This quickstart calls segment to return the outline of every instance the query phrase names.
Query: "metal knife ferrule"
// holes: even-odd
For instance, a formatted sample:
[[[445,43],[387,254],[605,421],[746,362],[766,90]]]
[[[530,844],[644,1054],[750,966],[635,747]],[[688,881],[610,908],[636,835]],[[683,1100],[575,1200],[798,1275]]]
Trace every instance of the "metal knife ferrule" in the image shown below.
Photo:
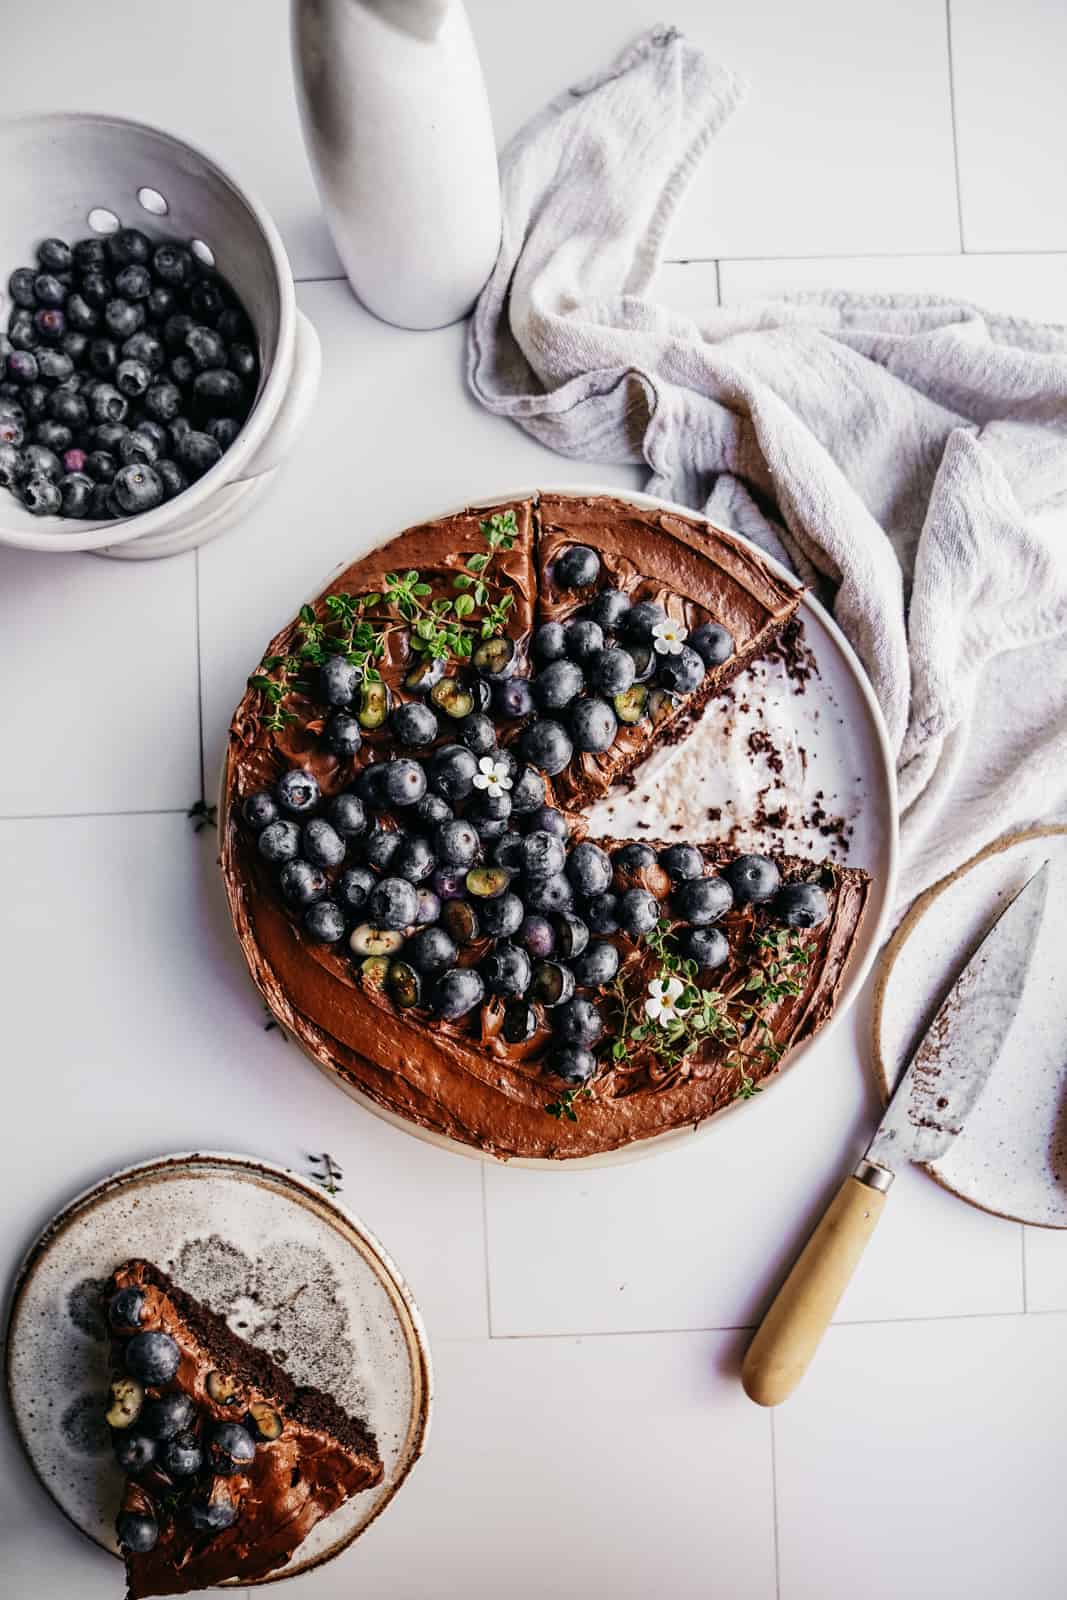
[[[853,1177],[870,1188],[883,1192],[887,1192],[894,1180],[895,1174],[892,1170],[877,1163],[864,1156],[859,1162],[853,1173]]]

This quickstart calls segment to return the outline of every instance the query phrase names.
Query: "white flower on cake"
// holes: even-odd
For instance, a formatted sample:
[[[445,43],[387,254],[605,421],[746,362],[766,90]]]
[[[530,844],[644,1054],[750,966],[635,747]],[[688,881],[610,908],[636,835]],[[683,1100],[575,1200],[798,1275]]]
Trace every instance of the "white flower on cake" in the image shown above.
[[[679,623],[670,619],[654,625],[652,632],[655,651],[663,655],[676,655],[681,653],[687,636],[686,631]]]
[[[503,762],[494,761],[491,756],[484,756],[478,763],[479,771],[473,778],[473,783],[478,789],[487,791],[493,795],[512,789],[512,781],[507,764]]]
[[[677,1003],[685,988],[683,982],[675,976],[666,981],[659,979],[651,981],[648,986],[649,997],[645,1003],[645,1014],[665,1027],[687,1014],[688,1007],[681,1007]]]

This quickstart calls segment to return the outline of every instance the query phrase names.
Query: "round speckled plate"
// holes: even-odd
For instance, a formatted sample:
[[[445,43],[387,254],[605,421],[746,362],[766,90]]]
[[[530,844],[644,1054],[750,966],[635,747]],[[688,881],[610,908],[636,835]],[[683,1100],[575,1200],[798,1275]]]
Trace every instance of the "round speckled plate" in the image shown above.
[[[981,1098],[946,1155],[926,1168],[941,1185],[976,1206],[1007,1218],[1046,1227],[1067,1227],[1067,989],[1062,955],[1067,944],[1067,827],[1054,827],[1012,836],[982,852],[919,898],[887,947],[876,995],[874,1022],[874,1059],[886,1098],[956,975],[1010,899],[1047,859],[1051,867],[1046,911],[1021,1007]]]
[[[97,1305],[100,1285],[121,1262],[136,1255],[152,1261],[227,1320],[235,1332],[272,1353],[298,1382],[317,1385],[369,1422],[377,1438],[386,1471],[381,1485],[355,1497],[315,1527],[287,1565],[262,1582],[276,1582],[316,1567],[344,1550],[390,1502],[424,1449],[432,1394],[429,1348],[419,1315],[404,1281],[376,1240],[324,1192],[286,1171],[249,1158],[214,1154],[182,1154],[155,1160],[114,1175],[73,1200],[42,1233],[19,1270],[12,1293],[7,1342],[7,1385],[15,1422],[33,1468],[62,1511],[90,1538],[117,1556],[114,1521],[124,1480],[111,1459],[102,1413],[107,1385],[107,1336]]]

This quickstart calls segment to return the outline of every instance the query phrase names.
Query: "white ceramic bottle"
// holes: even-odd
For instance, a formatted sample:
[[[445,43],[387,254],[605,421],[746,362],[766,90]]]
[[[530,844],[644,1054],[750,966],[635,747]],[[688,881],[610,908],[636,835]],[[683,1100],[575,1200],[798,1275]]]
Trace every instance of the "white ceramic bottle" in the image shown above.
[[[495,261],[500,238],[500,202],[496,151],[484,79],[462,0],[292,0],[292,39],[295,80],[306,142],[333,240],[356,295],[378,317],[406,328],[427,329],[452,323],[469,312]]]

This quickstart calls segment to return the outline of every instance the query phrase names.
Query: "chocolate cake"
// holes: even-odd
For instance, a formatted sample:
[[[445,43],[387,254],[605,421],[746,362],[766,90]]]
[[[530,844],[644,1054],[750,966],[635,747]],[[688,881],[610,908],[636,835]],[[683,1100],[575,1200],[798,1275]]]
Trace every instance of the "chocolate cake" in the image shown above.
[[[167,1275],[146,1261],[132,1260],[115,1271],[106,1294],[113,1376],[107,1420],[118,1460],[128,1476],[116,1527],[127,1568],[129,1600],[206,1589],[229,1579],[251,1583],[284,1566],[315,1525],[353,1495],[381,1481],[383,1468],[372,1432],[321,1390],[298,1386],[275,1360],[233,1333],[223,1319],[176,1286]]]
[[[326,1070],[389,1112],[496,1156],[565,1159],[607,1151],[700,1121],[758,1087],[831,1014],[861,921],[870,881],[862,870],[787,856],[741,855],[721,844],[679,841],[664,814],[649,829],[672,842],[588,838],[590,809],[664,744],[678,741],[738,673],[797,627],[798,592],[743,542],[694,518],[601,496],[548,496],[455,514],[410,530],[346,570],[271,643],[232,721],[221,818],[222,865],[236,932],[253,976],[276,1018]]]

